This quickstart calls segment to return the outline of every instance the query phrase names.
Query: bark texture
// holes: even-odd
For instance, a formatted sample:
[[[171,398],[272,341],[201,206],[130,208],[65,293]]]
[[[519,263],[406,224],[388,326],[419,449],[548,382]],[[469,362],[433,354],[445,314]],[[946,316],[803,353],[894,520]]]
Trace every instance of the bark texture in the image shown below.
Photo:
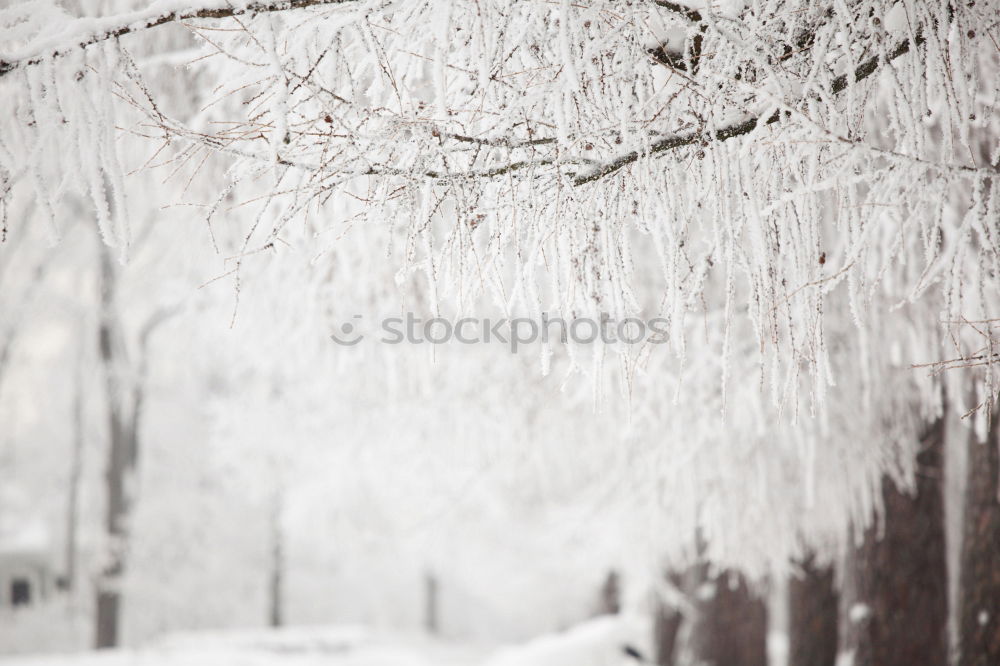
[[[695,591],[694,600],[697,616],[690,636],[692,653],[698,662],[707,666],[767,666],[767,651],[766,646],[767,618],[766,607],[763,601],[757,598],[741,576],[732,572],[723,572],[712,578],[703,574],[708,568],[703,566],[702,582]]]
[[[853,548],[845,565],[843,599],[841,607],[841,652],[854,654],[853,666],[946,666],[948,662],[948,598],[943,493],[942,495],[944,422],[939,421],[928,427],[921,440],[915,494],[901,492],[890,479],[883,480],[884,516],[884,534],[880,536],[876,525],[868,529],[862,544]]]
[[[677,641],[683,618],[682,614],[676,609],[662,602],[658,604],[654,618],[653,630],[654,636],[655,663],[659,666],[674,666],[677,653]]]
[[[983,444],[970,437],[968,473],[964,507],[964,522],[961,564],[959,621],[960,625],[959,663],[963,666],[994,666],[1000,663],[1000,488],[997,483],[1000,471],[1000,427],[995,409],[988,440]]]
[[[817,567],[810,560],[801,565],[801,575],[790,579],[788,590],[789,618],[789,657],[788,666],[834,666],[837,654],[838,628],[838,596],[835,590],[833,569],[829,567]]]

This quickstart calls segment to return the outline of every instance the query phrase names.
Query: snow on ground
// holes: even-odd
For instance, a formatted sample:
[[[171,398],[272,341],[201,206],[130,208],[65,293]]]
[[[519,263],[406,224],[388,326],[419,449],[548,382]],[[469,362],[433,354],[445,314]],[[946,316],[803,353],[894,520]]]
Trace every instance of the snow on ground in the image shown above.
[[[561,633],[542,636],[522,644],[491,650],[481,647],[439,640],[417,635],[393,635],[380,633],[363,627],[317,627],[180,634],[168,637],[142,648],[71,654],[0,658],[0,666],[259,666],[278,664],[282,666],[548,666],[622,666],[638,663],[622,650],[626,645],[644,652],[642,621],[628,616],[609,616],[587,621]]]
[[[360,627],[333,627],[329,628],[294,628],[279,630],[192,633],[168,637],[142,648],[71,654],[15,657],[0,659],[2,666],[258,666],[277,664],[288,666],[459,666],[478,663],[482,655],[473,648],[420,637],[383,635]]]
[[[650,654],[645,637],[649,636],[648,623],[637,617],[625,615],[599,617],[577,625],[562,633],[545,635],[521,645],[501,649],[487,659],[484,666],[625,666],[639,663],[636,658],[625,653],[626,646],[647,658]]]

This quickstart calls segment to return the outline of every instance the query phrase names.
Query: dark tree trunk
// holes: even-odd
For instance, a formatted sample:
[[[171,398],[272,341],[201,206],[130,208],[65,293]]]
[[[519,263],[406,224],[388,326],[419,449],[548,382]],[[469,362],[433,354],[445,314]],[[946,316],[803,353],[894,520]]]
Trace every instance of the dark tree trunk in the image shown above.
[[[811,559],[802,564],[800,574],[789,579],[788,596],[789,618],[788,634],[789,638],[789,657],[788,666],[834,666],[837,654],[838,626],[838,597],[835,591],[833,570],[829,567],[816,567]]]
[[[659,666],[674,666],[677,652],[677,640],[683,617],[679,610],[661,602],[657,605],[653,627],[654,637],[655,663]]]
[[[732,572],[722,572],[712,580],[703,574],[708,568],[702,565],[701,583],[693,592],[693,601],[696,607],[696,618],[691,635],[691,649],[697,661],[708,666],[767,666],[767,651],[766,646],[767,618],[766,607],[763,601],[755,596],[741,576]]]
[[[862,544],[853,548],[845,565],[841,623],[841,652],[854,654],[853,666],[945,666],[948,661],[947,619],[948,615],[946,553],[942,488],[944,427],[941,420],[930,426],[921,440],[915,494],[904,494],[888,479],[883,480],[884,516],[884,534],[880,539],[875,525],[868,529]]]
[[[995,666],[1000,663],[1000,488],[997,483],[1000,472],[1000,414],[994,413],[989,436],[984,444],[970,437],[967,482],[965,498],[963,539],[961,561],[960,605],[959,616],[960,629],[959,662],[962,666]]]
[[[96,637],[96,647],[100,649],[116,647],[119,643],[119,625],[121,597],[119,592],[102,589],[98,591],[97,602]]]
[[[125,353],[119,322],[115,308],[115,268],[108,248],[101,245],[101,311],[98,335],[99,351],[106,387],[106,403],[109,444],[107,465],[105,475],[107,493],[105,526],[109,542],[109,550],[107,562],[98,583],[95,645],[98,649],[118,646],[120,638],[121,586],[125,571],[128,540],[128,520],[131,509],[131,482],[136,468],[137,456],[136,424],[134,411],[130,416],[123,389],[121,375],[126,365]]]

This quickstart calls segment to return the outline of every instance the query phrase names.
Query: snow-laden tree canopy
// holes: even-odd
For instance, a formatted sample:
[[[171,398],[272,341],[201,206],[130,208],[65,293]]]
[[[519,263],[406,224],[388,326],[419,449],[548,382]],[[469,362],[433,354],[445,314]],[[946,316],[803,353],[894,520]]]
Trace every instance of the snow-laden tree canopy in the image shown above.
[[[349,223],[406,228],[402,268],[426,273],[434,298],[450,296],[465,310],[483,295],[507,311],[628,314],[655,311],[671,320],[674,351],[683,356],[697,312],[722,310],[723,355],[729,356],[734,337],[752,333],[777,393],[799,372],[811,376],[817,394],[835,373],[829,366],[828,302],[842,295],[859,332],[897,305],[935,297],[944,320],[988,320],[997,282],[997,97],[996,2],[852,2],[729,1],[711,9],[658,0],[592,3],[314,0],[276,2],[161,0],[142,10],[97,18],[71,18],[33,2],[6,9],[1,72],[7,108],[1,158],[6,199],[19,187],[30,187],[50,218],[61,194],[73,186],[89,192],[106,241],[127,252],[130,236],[122,173],[145,164],[167,164],[183,187],[207,160],[225,159],[230,166],[216,201],[200,202],[210,229],[218,227],[227,195],[244,182],[258,211],[240,244],[237,279],[247,256],[273,245],[299,216],[318,212],[333,224],[327,203],[348,197],[365,203]],[[198,70],[202,110],[185,118],[172,113],[171,99],[146,81],[142,60],[171,57]],[[148,34],[166,24],[183,24],[202,45],[195,53],[148,53]],[[147,137],[149,161],[126,160],[115,147],[122,130]],[[907,360],[941,360],[949,355],[938,349]]]

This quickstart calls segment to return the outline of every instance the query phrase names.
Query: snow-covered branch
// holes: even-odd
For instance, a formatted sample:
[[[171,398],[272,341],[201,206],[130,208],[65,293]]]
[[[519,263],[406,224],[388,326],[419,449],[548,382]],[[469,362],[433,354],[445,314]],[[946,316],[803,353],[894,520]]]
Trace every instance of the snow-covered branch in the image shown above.
[[[574,184],[580,185],[592,182],[635,162],[644,156],[654,155],[682,147],[701,143],[708,144],[706,133],[692,132],[682,135],[677,135],[657,140],[645,151],[632,151],[606,163],[598,168],[578,175],[573,180]],[[777,122],[782,115],[776,111],[765,117],[750,118],[707,134],[715,141],[724,141],[749,134],[759,126],[769,125]],[[877,56],[869,58],[854,69],[853,82],[858,83],[877,72],[880,67],[911,51],[911,40],[903,40],[883,57]],[[848,74],[844,74],[834,78],[830,86],[830,93],[835,95],[846,90],[852,77]],[[658,61],[669,66],[684,70],[683,60],[672,58],[660,49],[655,49]],[[913,41],[918,45],[926,41],[919,33]]]
[[[69,22],[59,30],[12,53],[0,53],[0,78],[19,68],[39,64],[47,59],[62,57],[69,53],[106,41],[166,24],[196,19],[217,19],[246,16],[318,6],[347,4],[359,0],[280,0],[266,1],[200,0],[201,6],[192,7],[190,0],[158,0],[145,9],[121,15],[98,18],[79,18]]]

